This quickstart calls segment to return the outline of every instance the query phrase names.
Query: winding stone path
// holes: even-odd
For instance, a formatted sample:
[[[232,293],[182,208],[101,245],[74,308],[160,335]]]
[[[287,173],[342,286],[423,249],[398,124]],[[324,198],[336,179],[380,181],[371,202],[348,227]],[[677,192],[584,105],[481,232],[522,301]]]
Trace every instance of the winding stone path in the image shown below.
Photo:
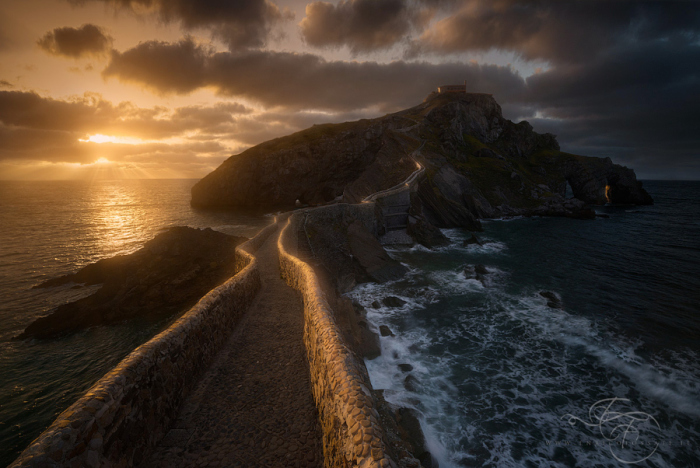
[[[303,308],[299,294],[284,283],[280,276],[277,246],[278,231],[257,251],[262,286],[254,302],[216,359],[182,407],[177,422],[142,466],[155,467],[216,466],[227,467],[323,467],[322,436],[312,395],[303,339]]]

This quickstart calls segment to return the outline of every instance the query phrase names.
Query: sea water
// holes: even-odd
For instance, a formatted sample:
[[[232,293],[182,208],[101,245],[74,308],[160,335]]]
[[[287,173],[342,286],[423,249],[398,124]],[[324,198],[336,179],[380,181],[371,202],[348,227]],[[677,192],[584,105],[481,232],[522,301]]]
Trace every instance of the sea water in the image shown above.
[[[366,307],[372,328],[387,324],[395,336],[381,337],[382,356],[366,362],[374,388],[384,390],[388,401],[417,410],[429,448],[441,467],[479,466],[494,467],[582,466],[615,467],[626,465],[662,467],[700,466],[700,186],[697,182],[645,182],[645,186],[656,202],[652,207],[608,206],[595,209],[610,218],[579,220],[560,218],[526,218],[485,221],[483,233],[476,233],[484,245],[462,245],[472,234],[458,229],[443,231],[452,241],[448,247],[431,250],[421,247],[394,249],[389,253],[411,269],[406,278],[390,284],[362,284],[348,295]],[[465,265],[483,264],[489,272],[483,282],[464,274]],[[398,308],[371,305],[387,296],[401,297],[407,304]],[[549,307],[540,292],[551,291],[561,299],[562,308]],[[402,371],[398,364],[411,364],[411,372]]]
[[[133,252],[165,228],[180,225],[202,228],[209,227],[227,234],[250,237],[272,220],[268,217],[248,216],[225,212],[199,211],[190,207],[190,190],[196,180],[144,180],[104,181],[62,181],[38,182],[0,181],[0,466],[6,466],[64,410],[131,351],[168,325],[174,318],[157,322],[130,322],[106,327],[97,327],[49,340],[11,341],[31,322],[62,303],[83,297],[100,287],[73,289],[69,286],[45,289],[31,289],[45,280],[69,273],[100,259]]]

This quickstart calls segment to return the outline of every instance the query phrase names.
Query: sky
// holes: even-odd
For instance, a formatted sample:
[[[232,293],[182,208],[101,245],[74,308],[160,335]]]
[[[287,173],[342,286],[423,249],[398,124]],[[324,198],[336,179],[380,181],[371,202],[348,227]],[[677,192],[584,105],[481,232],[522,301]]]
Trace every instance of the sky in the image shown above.
[[[345,0],[328,2],[304,0],[3,0],[0,4],[0,179],[161,178],[201,178],[224,160],[256,144],[321,123],[377,117],[418,104],[439,85],[466,83],[469,91],[492,93],[509,119],[530,121],[536,131],[555,133],[564,152],[612,158],[614,162],[634,168],[641,179],[700,179],[700,3],[692,1],[436,0]]]

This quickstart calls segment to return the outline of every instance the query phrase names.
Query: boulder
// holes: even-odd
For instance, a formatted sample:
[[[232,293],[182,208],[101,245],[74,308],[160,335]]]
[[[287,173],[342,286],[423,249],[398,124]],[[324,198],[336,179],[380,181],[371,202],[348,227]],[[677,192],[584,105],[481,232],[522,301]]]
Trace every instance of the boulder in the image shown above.
[[[425,218],[421,217],[409,216],[408,220],[407,233],[412,237],[414,241],[428,248],[433,248],[441,246],[445,246],[449,244],[449,239],[437,228],[428,222]]]
[[[547,299],[547,306],[551,308],[559,309],[563,309],[563,304],[561,300],[557,294],[553,292],[549,291],[539,291],[539,295]]]
[[[466,247],[470,245],[477,245],[481,246],[483,245],[481,241],[473,234],[472,234],[470,238],[464,241],[463,246]]]
[[[401,307],[406,304],[406,301],[394,296],[389,296],[381,300],[383,304],[388,307],[397,308]]]
[[[385,337],[388,336],[395,336],[394,334],[389,327],[385,325],[381,325],[379,328],[381,336]]]
[[[353,256],[360,264],[370,278],[375,281],[381,283],[398,279],[404,276],[408,269],[397,261],[391,258],[376,238],[359,221],[355,221],[348,226],[347,232],[349,248]]]

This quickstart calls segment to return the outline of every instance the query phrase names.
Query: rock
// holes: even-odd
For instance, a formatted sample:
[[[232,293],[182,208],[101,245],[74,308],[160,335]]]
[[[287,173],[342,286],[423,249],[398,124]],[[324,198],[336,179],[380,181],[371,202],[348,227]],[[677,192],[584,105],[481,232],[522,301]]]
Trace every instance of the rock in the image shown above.
[[[431,248],[448,245],[450,240],[437,228],[422,217],[409,216],[408,220],[407,233],[412,237],[414,241],[426,247]]]
[[[476,274],[478,275],[482,275],[489,274],[489,272],[484,265],[479,264],[474,267],[474,269]]]
[[[420,385],[420,383],[418,379],[411,374],[409,374],[404,380],[404,386],[408,391],[415,392],[419,389]]]
[[[381,304],[377,301],[376,300],[371,303],[372,308],[377,309],[381,308]]]
[[[381,355],[381,347],[378,335],[367,328],[366,323],[364,327],[360,327],[359,347],[359,351],[363,358],[370,360],[373,360]]]
[[[412,409],[403,407],[396,410],[396,419],[398,424],[405,432],[407,438],[413,449],[413,454],[420,462],[424,468],[438,468],[438,464],[427,449],[426,442],[416,411]]]
[[[388,296],[382,300],[382,302],[385,306],[390,307],[397,308],[401,307],[406,304],[406,301],[394,296]]]
[[[353,256],[372,279],[380,283],[395,280],[401,278],[408,271],[407,268],[397,261],[391,258],[376,238],[358,221],[354,221],[347,229],[347,236],[350,250]]]
[[[408,372],[412,371],[414,367],[410,364],[406,364],[404,363],[405,364],[400,364],[398,365],[399,369],[403,372]]]
[[[549,291],[540,291],[539,294],[543,297],[548,300],[547,305],[548,307],[558,309],[563,309],[563,304],[561,300],[558,295],[553,292]]]
[[[235,274],[235,247],[247,239],[228,235],[208,229],[200,230],[187,227],[172,227],[146,243],[143,248],[133,254],[113,257],[88,265],[75,273],[47,281],[36,287],[43,288],[54,287],[69,283],[102,284],[100,289],[88,297],[59,306],[47,316],[34,320],[17,339],[34,338],[47,338],[97,325],[107,325],[138,317],[145,319],[158,320],[173,313],[186,311],[210,290]]]
[[[472,234],[470,238],[464,241],[463,245],[464,247],[475,244],[481,246],[483,245],[481,241],[473,234]]]
[[[607,214],[601,213],[596,213],[595,216],[601,218],[608,219],[611,217]]]
[[[382,325],[379,327],[381,336],[385,337],[388,336],[395,336],[394,334],[389,327],[385,325]]]

